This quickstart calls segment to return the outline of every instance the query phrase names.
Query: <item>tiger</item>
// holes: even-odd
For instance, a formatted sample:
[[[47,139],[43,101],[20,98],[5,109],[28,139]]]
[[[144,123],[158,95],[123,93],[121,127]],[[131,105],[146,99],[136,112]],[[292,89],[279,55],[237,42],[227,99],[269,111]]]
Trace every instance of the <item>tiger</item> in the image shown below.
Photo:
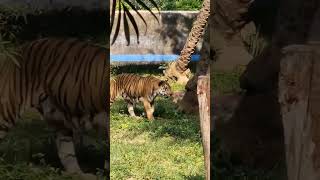
[[[107,136],[107,141],[109,141],[109,131],[107,131],[107,110],[109,106],[107,102],[109,94],[108,92],[110,72],[107,66],[107,59],[108,53],[106,48],[95,45],[72,38],[68,39],[58,38],[43,38],[26,43],[18,48],[17,65],[11,61],[0,61],[0,139],[3,139],[11,128],[15,126],[16,122],[21,119],[21,114],[29,107],[37,109],[49,126],[55,129],[56,133],[56,144],[59,158],[66,172],[79,174],[85,177],[94,175],[82,172],[76,157],[74,145],[79,133],[83,129],[88,129],[93,128]]]
[[[143,103],[145,112],[148,120],[154,120],[153,112],[154,114],[154,102],[155,98],[159,95],[168,97],[172,96],[172,92],[171,87],[167,81],[158,79],[158,78],[151,76],[144,77],[135,74],[125,73],[117,76],[110,80],[110,106],[114,102],[117,97],[121,95],[124,99],[126,101],[129,114],[133,117],[138,117],[135,115],[134,108],[136,103],[141,102]]]

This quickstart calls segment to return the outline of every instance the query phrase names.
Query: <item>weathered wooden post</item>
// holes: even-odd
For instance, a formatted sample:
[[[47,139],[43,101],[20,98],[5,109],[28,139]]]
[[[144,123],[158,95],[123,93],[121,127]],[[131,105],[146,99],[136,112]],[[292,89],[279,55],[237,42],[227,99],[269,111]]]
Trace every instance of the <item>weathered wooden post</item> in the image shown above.
[[[210,80],[209,76],[199,76],[198,79],[197,87],[197,91],[199,106],[200,125],[201,129],[202,141],[204,151],[205,161],[206,176],[206,180],[210,180]]]
[[[282,118],[284,130],[285,146],[286,152],[287,172],[289,180],[320,180],[320,42],[316,43],[309,43],[305,45],[292,45],[283,49],[284,58],[281,61],[279,77],[279,100],[281,107]]]

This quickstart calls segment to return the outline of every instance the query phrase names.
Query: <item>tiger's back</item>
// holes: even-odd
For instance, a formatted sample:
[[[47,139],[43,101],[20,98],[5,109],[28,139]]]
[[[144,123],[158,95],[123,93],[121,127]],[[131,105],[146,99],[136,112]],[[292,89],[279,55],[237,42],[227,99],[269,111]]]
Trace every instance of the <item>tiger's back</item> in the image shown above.
[[[92,45],[86,42],[83,42],[76,39],[59,39],[47,38],[34,41],[25,45],[22,49],[22,54],[23,60],[21,66],[21,76],[24,76],[26,93],[25,98],[31,98],[31,105],[37,105],[42,100],[38,97],[45,96],[50,96],[54,102],[58,104],[60,108],[65,110],[69,113],[74,114],[85,112],[94,112],[101,111],[106,109],[106,104],[105,100],[107,96],[107,80],[109,75],[108,68],[106,68],[107,58],[107,52],[104,48]]]
[[[120,89],[122,89],[128,96],[133,98],[138,97],[146,97],[151,94],[154,89],[158,88],[158,85],[161,80],[151,76],[143,77],[138,75],[132,74],[122,74],[118,76],[117,77],[117,83]]]

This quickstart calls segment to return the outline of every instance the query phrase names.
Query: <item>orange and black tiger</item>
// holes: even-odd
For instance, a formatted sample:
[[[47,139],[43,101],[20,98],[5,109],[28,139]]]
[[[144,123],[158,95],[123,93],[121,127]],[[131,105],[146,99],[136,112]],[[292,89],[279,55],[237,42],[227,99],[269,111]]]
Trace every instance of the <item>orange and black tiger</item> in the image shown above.
[[[154,106],[154,102],[155,98],[159,95],[164,96],[171,96],[172,94],[171,88],[167,81],[161,80],[152,76],[145,77],[134,74],[120,74],[110,81],[110,103],[114,102],[115,98],[120,95],[124,98],[128,105],[128,111],[130,115],[135,117],[134,109],[135,103],[142,102],[148,119],[151,120],[153,119]]]
[[[47,38],[37,40],[27,43],[19,48],[19,56],[17,56],[19,63],[19,67],[9,61],[1,61],[0,70],[0,137],[4,138],[6,134],[16,123],[20,116],[18,115],[27,107],[32,107],[37,108],[44,118],[57,132],[56,143],[60,160],[66,171],[74,173],[82,173],[75,156],[74,141],[78,132],[83,128],[94,127],[106,133],[106,114],[108,105],[106,101],[108,97],[109,68],[107,66],[108,51],[104,48],[74,39],[63,39]]]

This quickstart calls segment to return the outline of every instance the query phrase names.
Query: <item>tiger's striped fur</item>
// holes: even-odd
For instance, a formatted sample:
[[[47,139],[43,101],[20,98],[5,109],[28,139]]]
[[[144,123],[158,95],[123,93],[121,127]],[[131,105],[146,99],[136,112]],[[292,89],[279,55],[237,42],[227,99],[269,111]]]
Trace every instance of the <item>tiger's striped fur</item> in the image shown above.
[[[9,129],[13,127],[19,118],[19,114],[27,107],[32,107],[37,108],[47,122],[57,130],[57,137],[56,142],[60,159],[67,172],[78,172],[82,173],[75,156],[73,141],[77,138],[76,135],[83,127],[95,126],[101,131],[106,131],[106,119],[108,91],[109,68],[107,68],[107,49],[74,39],[64,39],[46,38],[33,41],[25,44],[19,50],[21,56],[17,57],[20,63],[20,68],[10,61],[1,61],[0,70],[0,137],[3,139]],[[96,118],[97,117],[103,118],[103,121]]]
[[[154,119],[153,115],[154,109],[154,102],[155,98],[159,95],[166,96],[171,96],[172,94],[171,88],[168,82],[159,79],[151,76],[145,77],[133,74],[120,74],[110,81],[110,103],[113,103],[116,97],[120,95],[124,98],[128,105],[128,111],[131,116],[136,116],[134,112],[134,108],[135,104],[139,102],[139,101],[143,103],[146,114],[148,119],[150,120]]]

